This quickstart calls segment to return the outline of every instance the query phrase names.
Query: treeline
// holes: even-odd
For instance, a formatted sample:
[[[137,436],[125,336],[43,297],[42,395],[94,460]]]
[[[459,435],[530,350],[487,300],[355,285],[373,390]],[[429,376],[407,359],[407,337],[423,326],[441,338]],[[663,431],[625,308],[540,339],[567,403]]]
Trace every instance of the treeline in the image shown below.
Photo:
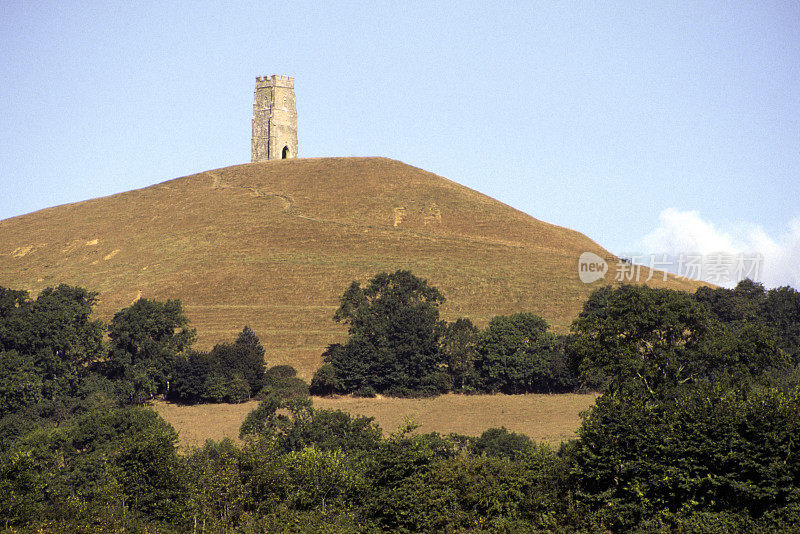
[[[609,377],[588,372],[586,362],[605,353],[614,357],[621,340],[605,336],[601,344],[597,340],[602,333],[593,330],[601,318],[593,311],[624,308],[614,327],[621,337],[634,335],[665,319],[658,314],[666,313],[677,338],[666,343],[681,342],[681,357],[706,362],[696,369],[690,365],[681,371],[691,378],[715,372],[714,359],[744,360],[741,365],[768,367],[783,359],[795,369],[800,358],[800,293],[787,287],[767,291],[760,285],[746,279],[733,289],[703,287],[694,295],[668,290],[657,290],[639,286],[606,287],[594,292],[569,335],[553,334],[544,319],[528,312],[496,317],[481,331],[466,317],[449,323],[439,319],[439,306],[446,300],[439,290],[407,271],[377,274],[364,288],[356,281],[343,294],[333,319],[348,324],[350,334],[346,343],[330,345],[324,355],[325,363],[313,377],[310,390],[315,394],[350,393],[360,396],[373,396],[378,393],[394,396],[425,396],[453,391],[463,393],[545,393],[604,388]],[[643,339],[632,350],[656,350],[646,343],[662,343],[655,333],[653,339]],[[681,323],[692,333],[689,338],[676,330]],[[729,372],[731,361],[724,362]]]
[[[793,289],[769,290],[746,280],[734,289],[704,289],[694,295],[633,285],[595,290],[572,325],[570,337],[555,340],[577,382],[597,385],[604,393],[584,417],[576,438],[554,449],[498,428],[487,431],[479,438],[414,433],[412,424],[386,437],[371,419],[314,408],[306,396],[275,385],[293,377],[290,368],[272,368],[271,373],[246,374],[260,349],[247,329],[233,342],[201,356],[191,351],[192,334],[174,300],[171,304],[147,301],[119,312],[108,328],[109,342],[103,340],[103,324],[89,320],[94,295],[65,285],[44,292],[35,301],[22,292],[0,291],[0,527],[12,532],[795,532],[800,523],[800,432],[797,326],[800,324],[800,299]],[[382,355],[389,369],[413,391],[435,373],[468,377],[451,370],[441,321],[427,305],[436,293],[409,273],[378,276],[380,292],[352,285],[343,299],[340,317],[351,322],[351,338],[338,351],[358,349],[367,362],[356,375],[369,379],[374,355]],[[227,439],[186,453],[178,454],[176,432],[153,411],[129,405],[180,388],[201,399],[215,389],[200,384],[240,383],[261,379],[263,399],[243,422],[238,446]],[[383,293],[412,294],[400,299],[417,312],[383,323],[367,312],[373,304],[393,318],[398,300],[383,299]],[[520,328],[543,331],[535,317],[497,330],[505,335]],[[460,368],[484,377],[479,355]],[[548,346],[535,354],[549,354],[551,345],[536,345],[540,337],[520,340],[522,346]],[[418,338],[406,338],[404,324],[416,325]],[[426,326],[432,318],[439,329],[430,337]],[[225,399],[234,389],[225,388],[211,398]],[[223,363],[241,351],[243,361]],[[431,350],[421,358],[411,346]],[[371,325],[373,329],[353,330],[352,325]],[[185,364],[192,372],[174,372]],[[391,361],[402,353],[407,361]]]
[[[262,345],[249,327],[245,327],[234,342],[218,344],[209,352],[194,351],[191,346],[196,338],[178,300],[162,302],[142,298],[116,314],[108,325],[90,317],[98,295],[82,288],[62,285],[44,290],[34,300],[27,292],[0,288],[0,440],[4,442],[42,424],[59,424],[72,416],[98,406],[122,406],[141,405],[158,396],[185,403],[208,402],[242,402],[252,398],[277,393],[284,396],[307,392],[307,385],[286,365],[267,370]]]
[[[245,533],[264,532],[329,533],[428,532],[517,533],[540,532],[795,532],[800,518],[800,498],[797,494],[800,460],[792,445],[798,431],[800,394],[771,389],[725,392],[708,384],[700,389],[674,390],[669,399],[647,400],[632,393],[603,396],[581,427],[579,438],[556,449],[502,429],[491,429],[478,438],[413,433],[411,424],[385,437],[371,419],[335,411],[315,410],[303,399],[279,402],[268,398],[242,425],[243,444],[210,441],[185,455],[177,454],[175,431],[153,411],[135,407],[88,410],[56,427],[44,426],[10,443],[0,455],[0,524],[11,532],[104,532]]]
[[[372,278],[365,288],[354,281],[341,297],[334,319],[349,325],[349,337],[345,343],[330,345],[323,356],[325,363],[310,382],[313,394],[352,393],[359,396],[373,396],[378,393],[394,396],[427,396],[454,391],[463,393],[494,392],[515,393],[572,391],[580,385],[565,351],[564,337],[553,334],[544,319],[529,313],[494,317],[484,330],[479,330],[467,317],[448,323],[439,318],[439,306],[446,300],[440,291],[406,270],[390,274],[381,273]]]

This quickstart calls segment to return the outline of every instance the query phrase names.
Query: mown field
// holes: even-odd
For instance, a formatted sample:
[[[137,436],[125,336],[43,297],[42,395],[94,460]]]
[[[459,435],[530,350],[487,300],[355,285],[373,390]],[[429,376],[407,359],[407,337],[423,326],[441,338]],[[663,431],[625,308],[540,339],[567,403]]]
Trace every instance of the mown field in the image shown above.
[[[597,394],[571,394],[465,395],[450,394],[424,399],[334,397],[313,399],[316,409],[340,409],[354,415],[372,416],[386,434],[393,432],[409,417],[420,425],[419,432],[458,433],[477,437],[487,428],[504,426],[511,431],[529,435],[532,439],[556,444],[574,437],[581,420],[579,414],[594,404]],[[201,445],[207,439],[220,440],[226,437],[237,439],[239,427],[247,414],[257,406],[256,401],[239,404],[208,404],[184,406],[157,400],[152,407],[179,432],[181,448],[185,449]]]

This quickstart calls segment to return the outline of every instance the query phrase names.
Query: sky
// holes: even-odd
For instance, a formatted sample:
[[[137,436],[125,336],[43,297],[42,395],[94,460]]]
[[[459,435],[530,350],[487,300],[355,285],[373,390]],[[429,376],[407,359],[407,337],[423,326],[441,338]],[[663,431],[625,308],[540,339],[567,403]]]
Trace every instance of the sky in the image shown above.
[[[254,77],[279,73],[295,77],[300,156],[386,156],[431,171],[484,193],[544,221],[578,230],[614,253],[645,264],[657,255],[725,254],[758,258],[757,278],[768,286],[790,285],[800,289],[800,2],[503,2],[251,2],[63,2],[3,0],[0,17],[0,220],[52,206],[116,193],[215,168],[249,162]]]

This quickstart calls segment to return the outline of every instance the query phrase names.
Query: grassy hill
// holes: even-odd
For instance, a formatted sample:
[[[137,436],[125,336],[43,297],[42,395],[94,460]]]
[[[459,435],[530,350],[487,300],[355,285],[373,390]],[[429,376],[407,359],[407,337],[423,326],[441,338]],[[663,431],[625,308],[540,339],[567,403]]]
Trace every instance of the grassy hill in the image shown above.
[[[37,291],[64,281],[101,292],[98,312],[105,320],[140,297],[182,299],[203,348],[231,338],[248,323],[265,343],[269,364],[290,363],[308,380],[318,365],[325,345],[344,339],[345,329],[331,320],[339,296],[353,279],[365,281],[377,272],[407,268],[441,289],[448,298],[442,313],[448,320],[465,315],[481,326],[493,315],[527,310],[541,315],[563,332],[591,291],[603,282],[585,286],[577,277],[577,260],[582,252],[592,251],[613,264],[606,280],[613,280],[615,257],[582,234],[538,220],[482,194],[424,170],[384,158],[325,158],[287,160],[239,165],[188,176],[131,192],[52,208],[0,221],[0,285]],[[660,273],[650,283],[693,292],[699,283],[672,277],[662,283]]]

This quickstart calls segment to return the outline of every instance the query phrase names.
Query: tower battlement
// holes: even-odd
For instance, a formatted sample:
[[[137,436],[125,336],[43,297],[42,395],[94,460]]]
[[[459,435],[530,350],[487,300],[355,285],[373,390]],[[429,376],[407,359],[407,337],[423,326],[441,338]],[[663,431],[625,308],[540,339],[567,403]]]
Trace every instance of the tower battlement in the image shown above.
[[[298,154],[296,102],[294,91],[294,77],[279,75],[268,76],[256,77],[256,84],[254,98],[252,126],[252,162],[258,162],[276,159],[296,158]]]
[[[294,87],[294,78],[289,76],[277,75],[272,75],[270,76],[256,77],[257,86],[262,85],[280,85],[288,87]]]

